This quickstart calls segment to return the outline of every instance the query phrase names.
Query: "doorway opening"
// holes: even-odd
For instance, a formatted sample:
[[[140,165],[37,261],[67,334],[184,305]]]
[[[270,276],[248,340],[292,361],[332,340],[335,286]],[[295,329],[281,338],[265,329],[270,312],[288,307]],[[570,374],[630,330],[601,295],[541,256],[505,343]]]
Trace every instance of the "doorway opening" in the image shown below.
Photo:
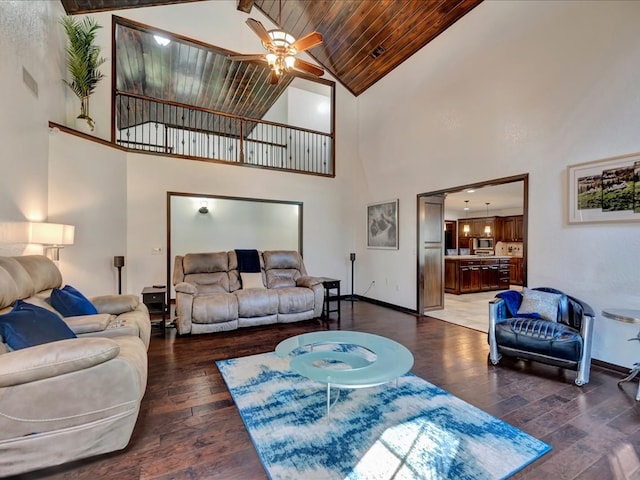
[[[478,250],[477,254],[493,257],[497,260],[507,256],[514,256],[513,272],[517,272],[519,285],[526,286],[527,280],[528,180],[528,173],[439,190],[417,195],[417,202],[417,302],[419,315],[428,315],[447,320],[440,312],[447,312],[447,303],[451,303],[453,309],[461,306],[470,316],[477,315],[487,324],[487,301],[498,292],[490,287],[478,289],[478,293],[468,293],[453,295],[445,292],[445,259],[463,260],[468,253],[472,261],[476,256],[472,246],[485,242],[474,242],[474,238],[487,238],[484,227],[488,219],[494,219],[491,239],[496,248],[490,252]],[[437,197],[444,198],[444,207],[440,210],[424,208],[430,200]],[[440,249],[439,262],[433,262],[434,250]],[[477,232],[473,232],[474,220],[483,228]],[[515,220],[519,220],[517,236],[514,231]],[[438,237],[442,239],[439,245],[432,241]],[[432,300],[438,297],[443,300],[439,303]],[[503,232],[502,224],[508,225]],[[454,315],[459,312],[449,312]]]

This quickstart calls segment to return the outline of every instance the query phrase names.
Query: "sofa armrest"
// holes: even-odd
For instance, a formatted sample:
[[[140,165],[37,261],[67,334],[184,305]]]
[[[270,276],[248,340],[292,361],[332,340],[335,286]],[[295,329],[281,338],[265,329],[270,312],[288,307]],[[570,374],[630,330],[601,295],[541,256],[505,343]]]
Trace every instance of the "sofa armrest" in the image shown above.
[[[100,364],[117,357],[120,351],[120,346],[115,341],[104,338],[74,338],[40,345],[2,354],[0,364],[0,387],[8,387],[66,374],[72,372],[82,370]]]
[[[296,281],[296,286],[301,287],[311,288],[315,285],[321,284],[323,280],[319,277],[307,276],[301,276],[303,277],[299,277]]]
[[[174,286],[176,292],[188,294],[195,295],[198,293],[197,287],[195,285],[185,282],[181,282],[177,284]]]
[[[83,315],[67,317],[63,318],[65,322],[76,335],[80,334],[98,332],[104,331],[108,326],[113,315],[104,313],[106,314]]]
[[[139,296],[128,294],[117,295],[106,295],[91,297],[90,300],[96,308],[99,313],[105,313],[117,315],[135,310],[138,306],[140,302]]]

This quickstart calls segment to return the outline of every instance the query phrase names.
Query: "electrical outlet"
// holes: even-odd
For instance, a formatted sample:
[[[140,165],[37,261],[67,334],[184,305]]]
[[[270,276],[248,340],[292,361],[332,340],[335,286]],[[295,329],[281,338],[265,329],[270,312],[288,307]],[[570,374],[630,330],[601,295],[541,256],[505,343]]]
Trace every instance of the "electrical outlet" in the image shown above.
[[[395,288],[396,292],[399,292],[400,290],[400,289],[399,285],[396,285]]]
[[[161,255],[162,253],[162,247],[153,247],[152,250],[152,255]]]

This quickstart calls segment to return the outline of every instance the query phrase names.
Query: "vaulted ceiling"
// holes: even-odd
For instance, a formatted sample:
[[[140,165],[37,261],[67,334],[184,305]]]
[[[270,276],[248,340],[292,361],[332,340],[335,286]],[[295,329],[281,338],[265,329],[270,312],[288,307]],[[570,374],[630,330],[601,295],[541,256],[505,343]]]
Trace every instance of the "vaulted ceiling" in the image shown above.
[[[117,124],[119,129],[141,124],[151,120],[161,118],[164,124],[233,135],[238,135],[239,124],[230,118],[189,113],[182,108],[172,108],[165,105],[195,106],[208,111],[214,111],[245,118],[262,119],[295,78],[285,74],[275,86],[269,83],[270,68],[260,62],[231,61],[227,56],[234,52],[193,42],[189,39],[173,36],[171,42],[164,46],[154,40],[154,32],[144,25],[116,16],[115,68],[116,90],[125,94],[116,102]],[[146,99],[158,99],[166,102],[163,106]],[[127,94],[138,96],[138,100],[134,102]],[[246,136],[250,133],[252,125],[247,125]]]
[[[324,35],[323,43],[308,50],[309,54],[351,92],[356,96],[362,93],[443,32],[483,0],[313,0],[237,0],[238,9],[248,11],[253,7],[258,8],[277,25],[281,10],[281,23],[284,30],[299,38],[312,31],[318,31]],[[183,3],[199,0],[60,0],[68,14],[74,14],[159,5]],[[148,71],[146,81],[150,80]]]

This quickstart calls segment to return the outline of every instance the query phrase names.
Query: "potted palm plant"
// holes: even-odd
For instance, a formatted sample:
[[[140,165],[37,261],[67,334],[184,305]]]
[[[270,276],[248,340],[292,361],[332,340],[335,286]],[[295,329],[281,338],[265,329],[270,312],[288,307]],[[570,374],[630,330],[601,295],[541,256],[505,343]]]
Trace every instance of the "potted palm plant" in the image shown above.
[[[98,69],[106,60],[100,56],[100,47],[95,44],[97,30],[102,28],[95,20],[89,17],[79,20],[68,15],[60,19],[69,40],[66,50],[66,65],[72,81],[63,80],[81,101],[80,114],[77,118],[86,121],[91,131],[94,131],[95,124],[89,113],[89,97],[94,91],[98,83],[104,76]]]

